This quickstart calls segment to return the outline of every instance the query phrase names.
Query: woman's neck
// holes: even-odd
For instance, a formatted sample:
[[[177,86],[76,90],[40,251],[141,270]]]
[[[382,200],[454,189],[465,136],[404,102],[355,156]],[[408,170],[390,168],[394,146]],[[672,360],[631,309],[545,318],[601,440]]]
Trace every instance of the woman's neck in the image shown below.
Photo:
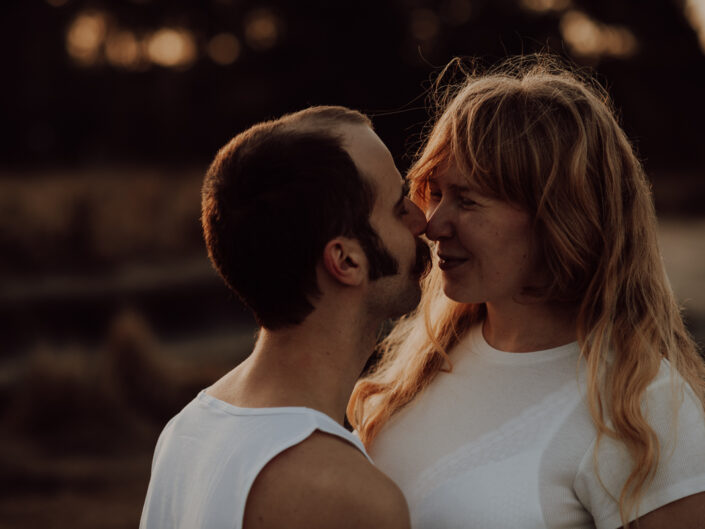
[[[518,353],[538,351],[552,348],[567,344],[576,340],[575,310],[571,306],[542,303],[522,303],[513,302],[499,306],[487,302],[487,313],[483,326],[483,335],[488,344],[499,350]]]

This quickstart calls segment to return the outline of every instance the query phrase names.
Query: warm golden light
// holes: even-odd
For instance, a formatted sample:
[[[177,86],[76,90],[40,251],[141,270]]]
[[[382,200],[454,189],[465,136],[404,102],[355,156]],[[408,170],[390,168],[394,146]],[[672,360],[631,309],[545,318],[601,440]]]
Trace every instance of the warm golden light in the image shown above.
[[[575,55],[592,58],[598,58],[605,56],[620,58],[627,58],[633,56],[638,50],[638,42],[634,34],[627,27],[605,25],[594,20],[581,11],[571,10],[563,15],[560,22],[560,28],[563,38]]]
[[[627,58],[633,56],[638,50],[638,42],[634,34],[626,28],[617,26],[607,26],[602,29],[603,47],[607,55],[620,58]]]
[[[413,11],[411,16],[410,29],[413,36],[417,39],[423,41],[429,40],[436,36],[440,28],[440,22],[436,13],[430,9],[420,8]]]
[[[270,9],[256,9],[248,14],[245,21],[245,38],[249,46],[256,50],[261,51],[270,49],[276,45],[280,37],[282,22]]]
[[[138,69],[143,63],[140,51],[140,45],[134,33],[130,31],[118,31],[109,34],[106,40],[105,49],[106,57],[111,65],[127,69]]]
[[[572,6],[571,0],[520,0],[521,7],[527,10],[537,12],[562,11]]]
[[[600,47],[600,32],[599,28],[595,22],[582,12],[576,11],[570,11],[563,16],[560,23],[560,28],[564,39],[572,49],[576,53],[580,55],[599,55]]]
[[[105,38],[107,25],[107,18],[103,13],[97,12],[83,12],[76,17],[69,27],[66,37],[66,47],[69,54],[75,61],[82,65],[87,66],[96,63],[100,56],[102,46]]]
[[[222,65],[227,65],[231,64],[237,60],[240,54],[241,48],[240,43],[236,36],[230,33],[220,33],[211,38],[207,46],[207,50],[208,54],[213,61]]]
[[[697,34],[702,51],[705,52],[705,0],[685,0],[685,5],[684,7],[685,15],[691,25]]]
[[[186,29],[163,28],[156,32],[147,39],[146,48],[149,59],[156,64],[167,67],[185,67],[193,63],[196,58],[196,47],[195,40],[192,33]]]

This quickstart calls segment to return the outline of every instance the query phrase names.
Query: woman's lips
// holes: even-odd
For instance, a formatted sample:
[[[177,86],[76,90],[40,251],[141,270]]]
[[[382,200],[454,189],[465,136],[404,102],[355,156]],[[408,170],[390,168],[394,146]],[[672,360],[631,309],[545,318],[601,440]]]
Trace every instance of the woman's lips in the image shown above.
[[[439,254],[439,268],[444,271],[448,271],[457,267],[461,265],[467,261],[467,258],[460,258],[449,256]]]

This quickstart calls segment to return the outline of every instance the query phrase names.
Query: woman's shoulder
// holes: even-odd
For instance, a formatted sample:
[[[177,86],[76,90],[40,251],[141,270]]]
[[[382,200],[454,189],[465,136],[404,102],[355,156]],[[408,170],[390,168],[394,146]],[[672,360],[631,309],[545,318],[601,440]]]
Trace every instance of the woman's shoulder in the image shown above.
[[[675,419],[681,412],[699,417],[705,428],[705,410],[701,401],[693,389],[675,368],[667,359],[663,359],[658,372],[647,388],[645,398],[642,404],[649,422],[661,422],[666,419]]]
[[[644,492],[640,506],[640,513],[645,513],[689,495],[705,491],[705,413],[702,403],[693,390],[678,372],[668,361],[663,360],[657,375],[648,386],[641,404],[644,417],[658,438],[658,464],[648,487]],[[574,489],[581,502],[592,512],[598,527],[617,526],[620,521],[618,509],[610,497],[618,497],[624,482],[633,470],[630,455],[626,446],[610,436],[603,435],[599,443],[593,442],[583,458],[574,482]]]

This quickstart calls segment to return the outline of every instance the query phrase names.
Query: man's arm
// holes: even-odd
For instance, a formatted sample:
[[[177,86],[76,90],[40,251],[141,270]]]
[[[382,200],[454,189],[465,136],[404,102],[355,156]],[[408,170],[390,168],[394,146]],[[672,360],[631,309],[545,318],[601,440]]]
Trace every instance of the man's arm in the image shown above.
[[[368,528],[391,529],[410,529],[408,509],[405,498],[397,486],[387,477],[372,465],[356,448],[339,438],[316,431],[305,441],[287,450],[269,462],[257,477],[248,497],[245,510],[244,529],[278,529],[284,527],[291,529],[353,529]]]

